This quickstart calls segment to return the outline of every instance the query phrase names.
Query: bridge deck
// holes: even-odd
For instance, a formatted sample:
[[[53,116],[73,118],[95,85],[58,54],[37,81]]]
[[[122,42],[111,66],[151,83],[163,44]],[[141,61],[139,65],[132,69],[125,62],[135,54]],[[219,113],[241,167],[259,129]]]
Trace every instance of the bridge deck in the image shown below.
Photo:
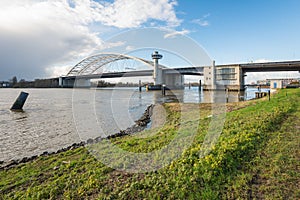
[[[153,74],[153,70],[140,70],[142,71],[138,71],[118,72],[107,72],[100,74],[81,75],[77,76],[69,76],[66,78],[71,79],[77,78],[84,79],[90,79],[107,78],[111,78],[128,77],[147,76],[152,76]],[[169,69],[163,69],[164,73],[167,74],[178,74],[178,73],[182,75],[192,75],[203,76],[203,68],[191,67],[189,68],[179,68],[173,69],[167,68]]]
[[[300,73],[300,61],[285,61],[283,62],[277,62],[255,63],[235,64],[221,65],[217,65],[216,68],[221,67],[232,67],[232,66],[236,67],[240,67],[244,73],[249,72],[265,72],[288,71],[299,71]],[[141,76],[152,76],[153,74],[153,70],[142,70],[140,71],[117,72],[110,72],[99,74],[94,74],[74,76],[67,76],[66,78],[72,79],[77,78],[89,79],[106,78],[130,77]],[[179,73],[182,75],[192,75],[203,76],[203,71],[204,67],[202,66],[197,66],[197,67],[171,68],[164,68],[163,70],[165,74],[175,74]]]
[[[300,61],[287,61],[283,62],[274,62],[260,63],[256,63],[240,64],[240,67],[242,67],[243,72],[266,72],[285,71],[300,71]]]

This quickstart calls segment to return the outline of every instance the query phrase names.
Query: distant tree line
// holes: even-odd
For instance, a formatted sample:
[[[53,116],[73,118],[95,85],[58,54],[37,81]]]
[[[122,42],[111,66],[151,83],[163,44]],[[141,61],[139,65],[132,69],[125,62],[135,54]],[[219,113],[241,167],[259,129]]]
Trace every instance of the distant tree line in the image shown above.
[[[139,85],[139,83],[125,82],[127,83],[122,82],[114,83],[107,82],[103,80],[99,80],[101,81],[93,82],[92,82],[91,86],[94,87],[138,87]],[[151,84],[149,83],[144,83],[143,81],[142,85]]]
[[[0,87],[20,88],[52,88],[59,87],[59,82],[58,78],[44,79],[36,79],[33,81],[27,81],[24,79],[20,79],[19,82],[16,76],[14,76],[8,81],[1,81]]]

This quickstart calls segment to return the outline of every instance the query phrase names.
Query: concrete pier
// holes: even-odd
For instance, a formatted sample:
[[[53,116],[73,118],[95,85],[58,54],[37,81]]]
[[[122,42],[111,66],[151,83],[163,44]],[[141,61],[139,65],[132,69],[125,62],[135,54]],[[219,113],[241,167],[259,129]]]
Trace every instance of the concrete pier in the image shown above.
[[[268,95],[268,92],[255,92],[255,98],[262,98]]]

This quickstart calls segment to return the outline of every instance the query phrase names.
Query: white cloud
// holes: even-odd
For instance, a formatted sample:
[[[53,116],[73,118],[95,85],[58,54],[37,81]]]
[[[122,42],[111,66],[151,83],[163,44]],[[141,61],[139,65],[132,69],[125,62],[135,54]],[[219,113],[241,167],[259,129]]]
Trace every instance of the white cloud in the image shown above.
[[[47,67],[46,70],[47,73],[52,75],[53,77],[57,77],[65,75],[72,69],[72,66],[55,66],[51,67]]]
[[[181,31],[176,31],[168,33],[164,35],[164,38],[175,38],[176,36],[180,36],[185,35],[190,33],[190,31],[189,30],[185,30],[185,29]]]
[[[264,59],[258,59],[253,62],[255,63],[261,63],[274,62],[271,60],[266,59],[262,58]]]
[[[131,51],[135,49],[135,47],[130,45],[128,46],[126,46],[125,50],[127,51]]]
[[[142,24],[152,20],[162,21],[168,26],[176,26],[180,24],[180,20],[177,19],[174,8],[178,4],[174,0],[116,0],[112,3],[102,1],[98,2],[91,0],[25,0],[21,1],[17,0],[1,0],[0,5],[0,64],[1,72],[0,79],[7,79],[14,75],[24,78],[43,78],[40,76],[53,75],[58,70],[58,66],[66,66],[65,63],[75,63],[93,52],[125,44],[122,41],[108,44],[98,37],[98,33],[93,32],[91,26],[112,26],[118,28],[129,28],[140,27]],[[50,74],[52,68],[54,73]]]
[[[192,20],[192,23],[194,23],[203,27],[209,26],[210,24],[208,20],[207,19],[210,15],[211,14],[207,14],[202,17],[197,19]]]
[[[167,26],[177,26],[180,24],[180,20],[178,20],[173,7],[177,5],[177,1],[163,0],[117,0],[108,6],[103,8],[99,8],[99,12],[95,15],[97,21],[101,22],[106,25],[113,26],[120,28],[131,28],[138,27],[142,24],[146,22],[150,19],[153,19],[167,22]]]
[[[104,49],[108,49],[116,47],[122,46],[126,44],[126,42],[122,41],[117,41],[119,42],[114,42],[108,43],[106,42],[104,46]]]

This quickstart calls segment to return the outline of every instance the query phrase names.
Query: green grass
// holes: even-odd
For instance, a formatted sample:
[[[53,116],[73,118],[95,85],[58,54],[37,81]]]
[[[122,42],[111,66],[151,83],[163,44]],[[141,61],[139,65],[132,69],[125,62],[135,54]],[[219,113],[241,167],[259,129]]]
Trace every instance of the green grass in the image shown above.
[[[285,91],[281,91],[272,98],[270,102],[266,100],[253,101],[236,104],[229,104],[225,123],[220,137],[210,153],[203,158],[199,157],[199,152],[212,119],[209,115],[212,107],[208,104],[203,105],[191,104],[165,104],[167,120],[163,128],[152,130],[148,130],[135,135],[112,139],[112,143],[125,150],[135,152],[149,152],[160,149],[179,136],[180,140],[189,139],[191,131],[196,131],[193,141],[189,147],[176,159],[163,168],[153,172],[141,173],[129,173],[112,169],[101,163],[83,147],[54,155],[39,157],[35,160],[9,169],[0,171],[0,199],[300,199],[299,176],[300,172],[299,165],[300,154],[299,150],[300,116],[300,89],[290,89],[287,97]],[[182,113],[186,118],[180,120]],[[103,152],[108,150],[102,147]]]

